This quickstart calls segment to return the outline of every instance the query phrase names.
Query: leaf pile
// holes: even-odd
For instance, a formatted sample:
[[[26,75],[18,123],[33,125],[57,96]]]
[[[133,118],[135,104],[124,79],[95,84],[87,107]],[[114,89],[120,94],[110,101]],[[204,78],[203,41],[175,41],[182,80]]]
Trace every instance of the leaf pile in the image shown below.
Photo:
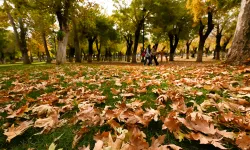
[[[29,67],[21,69],[11,69],[0,74],[0,123],[6,143],[12,144],[12,140],[26,132],[31,128],[38,129],[34,136],[44,135],[52,133],[59,128],[67,126],[78,126],[73,132],[74,134],[71,145],[73,149],[124,149],[183,149],[176,143],[174,144],[167,140],[165,133],[170,132],[175,138],[181,142],[186,140],[195,141],[204,144],[212,145],[220,149],[225,149],[236,147],[243,149],[250,149],[249,141],[250,137],[249,133],[250,127],[250,68],[225,66],[219,65],[202,65],[190,64],[190,66],[167,66],[153,67],[131,66],[90,66],[68,65],[61,67],[56,66],[36,69]],[[95,143],[87,143],[80,145],[81,141],[91,132],[93,127],[103,127],[108,126],[104,131],[96,130],[92,139]],[[145,132],[153,122],[158,123],[162,126],[156,129],[162,134],[149,135]]]

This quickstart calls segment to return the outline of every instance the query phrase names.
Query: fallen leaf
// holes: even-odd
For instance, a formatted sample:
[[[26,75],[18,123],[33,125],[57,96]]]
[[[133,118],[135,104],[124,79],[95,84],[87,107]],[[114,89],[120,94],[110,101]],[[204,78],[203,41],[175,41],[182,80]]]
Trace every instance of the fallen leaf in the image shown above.
[[[22,122],[18,125],[20,126],[15,127],[14,124],[10,127],[4,131],[4,135],[8,136],[7,137],[7,141],[9,142],[14,138],[19,135],[23,134],[28,128],[32,126],[33,122],[34,121],[26,121]]]

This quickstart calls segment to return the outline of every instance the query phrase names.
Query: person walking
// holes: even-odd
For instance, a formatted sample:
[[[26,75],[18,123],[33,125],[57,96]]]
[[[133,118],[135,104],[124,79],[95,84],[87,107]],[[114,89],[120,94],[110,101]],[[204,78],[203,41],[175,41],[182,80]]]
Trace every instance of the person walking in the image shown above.
[[[154,44],[152,51],[152,59],[154,59],[155,65],[158,66],[159,64],[156,57],[157,53],[157,48]]]
[[[152,62],[151,57],[151,45],[147,45],[149,46],[146,48],[146,52],[144,64],[145,66],[147,62],[147,60],[149,60],[148,65],[149,66],[150,66]]]
[[[141,62],[144,63],[145,59],[146,52],[142,47],[141,49]]]

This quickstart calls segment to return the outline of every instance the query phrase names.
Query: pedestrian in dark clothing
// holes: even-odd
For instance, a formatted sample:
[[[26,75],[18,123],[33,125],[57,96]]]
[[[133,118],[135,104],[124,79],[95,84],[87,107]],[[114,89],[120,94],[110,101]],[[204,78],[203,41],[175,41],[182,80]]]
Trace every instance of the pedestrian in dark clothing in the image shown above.
[[[151,57],[152,57],[153,60],[154,58],[155,65],[158,66],[159,64],[156,57],[157,53],[157,51],[156,46],[153,46],[152,53]]]
[[[147,62],[147,60],[149,60],[148,65],[151,65],[152,64],[151,55],[151,47],[149,44],[148,47],[146,48],[146,52],[144,64],[145,66]]]

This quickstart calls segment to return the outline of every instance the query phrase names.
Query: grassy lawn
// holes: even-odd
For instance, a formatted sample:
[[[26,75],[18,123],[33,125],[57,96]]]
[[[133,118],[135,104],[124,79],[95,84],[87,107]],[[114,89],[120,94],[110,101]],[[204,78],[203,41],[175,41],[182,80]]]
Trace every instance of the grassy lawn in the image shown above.
[[[81,64],[68,64],[60,66],[44,64],[28,65],[0,66],[0,149],[48,149],[52,143],[56,145],[56,149],[76,149],[89,145],[92,150],[98,140],[104,141],[103,147],[113,148],[108,140],[113,139],[117,145],[119,138],[124,146],[133,145],[145,145],[152,146],[155,141],[151,138],[158,138],[164,134],[163,142],[159,142],[159,146],[173,144],[184,149],[205,150],[224,148],[235,149],[247,147],[239,137],[250,138],[248,134],[250,126],[245,123],[249,118],[250,99],[249,92],[249,69],[242,67],[233,67],[210,63],[202,64],[188,63],[182,64],[175,63],[156,67],[147,67],[140,65],[105,65],[95,64],[91,65]]]

